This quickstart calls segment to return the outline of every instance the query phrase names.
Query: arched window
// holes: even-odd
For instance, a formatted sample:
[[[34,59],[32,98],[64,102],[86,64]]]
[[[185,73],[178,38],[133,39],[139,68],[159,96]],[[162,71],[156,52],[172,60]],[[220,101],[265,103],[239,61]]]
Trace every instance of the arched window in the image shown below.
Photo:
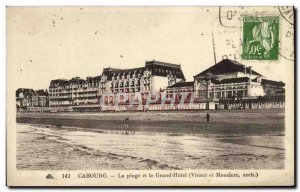
[[[199,87],[199,97],[202,98],[206,98],[207,96],[207,86],[205,84],[201,84]]]
[[[205,90],[206,91],[207,90],[207,86],[204,84],[202,84],[199,86],[199,90]]]
[[[114,101],[112,100],[114,100],[113,96],[109,96],[109,103],[113,103]]]

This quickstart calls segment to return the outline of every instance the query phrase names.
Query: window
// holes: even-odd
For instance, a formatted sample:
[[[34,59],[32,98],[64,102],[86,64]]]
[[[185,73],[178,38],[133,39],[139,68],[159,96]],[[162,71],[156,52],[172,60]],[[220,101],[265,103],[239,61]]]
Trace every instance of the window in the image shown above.
[[[206,98],[207,92],[208,91],[199,91],[199,97],[202,98]]]
[[[199,88],[199,90],[205,90],[206,91],[207,90],[207,86],[205,84],[201,84]]]
[[[233,96],[231,91],[227,91],[227,98],[231,98]]]
[[[237,90],[237,96],[239,97],[243,97],[243,90],[239,90],[238,92]]]

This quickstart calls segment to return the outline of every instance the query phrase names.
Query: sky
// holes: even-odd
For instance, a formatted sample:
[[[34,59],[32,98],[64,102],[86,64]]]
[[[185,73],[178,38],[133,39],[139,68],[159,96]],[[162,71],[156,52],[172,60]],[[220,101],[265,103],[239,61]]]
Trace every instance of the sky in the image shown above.
[[[103,68],[107,67],[124,68],[143,67],[148,59],[180,64],[188,82],[193,80],[193,76],[215,64],[214,53],[216,53],[216,60],[220,61],[225,53],[232,59],[231,51],[239,53],[240,47],[239,43],[241,32],[240,28],[228,29],[220,26],[219,7],[120,7],[8,7],[7,12],[7,63],[11,74],[15,78],[16,87],[39,89],[46,89],[52,79],[68,79],[78,76],[82,78],[101,75]],[[273,80],[284,80],[290,73],[278,73],[284,64],[291,61],[282,58],[277,62],[253,62],[245,61],[246,65],[252,65],[254,70]],[[228,9],[221,12],[227,14]],[[241,58],[236,59],[242,63]],[[215,42],[215,48],[212,47]]]

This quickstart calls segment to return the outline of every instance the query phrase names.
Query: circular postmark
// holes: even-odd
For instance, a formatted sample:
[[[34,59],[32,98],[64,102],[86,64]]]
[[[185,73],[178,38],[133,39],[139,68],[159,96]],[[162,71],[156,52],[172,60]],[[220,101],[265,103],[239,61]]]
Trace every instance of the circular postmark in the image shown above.
[[[280,13],[285,20],[292,25],[294,24],[294,8],[290,6],[279,6],[278,8]]]
[[[281,27],[281,33],[280,46],[279,53],[281,56],[283,58],[290,61],[294,61],[294,15],[294,7],[290,6],[281,6],[279,7],[278,8],[279,12],[282,18]]]

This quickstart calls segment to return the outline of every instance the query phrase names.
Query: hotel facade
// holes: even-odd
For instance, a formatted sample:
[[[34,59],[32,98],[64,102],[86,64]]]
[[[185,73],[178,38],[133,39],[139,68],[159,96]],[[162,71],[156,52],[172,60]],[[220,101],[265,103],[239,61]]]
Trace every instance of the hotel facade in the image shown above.
[[[157,61],[147,61],[143,67],[129,69],[105,68],[100,76],[92,77],[88,77],[84,79],[76,77],[69,80],[63,79],[51,80],[49,87],[49,107],[56,108],[70,109],[77,111],[92,110],[101,111],[152,110],[176,110],[219,109],[244,109],[267,108],[284,108],[285,83],[281,82],[269,80],[251,68],[251,66],[247,66],[232,60],[225,59],[196,75],[193,81],[186,82],[183,72],[179,64],[175,64]],[[146,106],[147,98],[153,102]],[[152,93],[159,93],[153,97]]]
[[[70,106],[75,106],[75,108],[83,108],[86,106],[98,108],[100,104],[101,99],[107,104],[112,104],[116,102],[118,92],[119,93],[126,93],[133,97],[136,92],[141,93],[145,98],[151,92],[158,92],[163,90],[179,81],[186,81],[180,65],[157,61],[153,60],[154,61],[147,61],[144,67],[128,69],[104,68],[101,76],[93,77],[88,77],[85,80],[78,77],[72,78],[71,80],[61,79],[51,80],[49,88],[49,107]]]

